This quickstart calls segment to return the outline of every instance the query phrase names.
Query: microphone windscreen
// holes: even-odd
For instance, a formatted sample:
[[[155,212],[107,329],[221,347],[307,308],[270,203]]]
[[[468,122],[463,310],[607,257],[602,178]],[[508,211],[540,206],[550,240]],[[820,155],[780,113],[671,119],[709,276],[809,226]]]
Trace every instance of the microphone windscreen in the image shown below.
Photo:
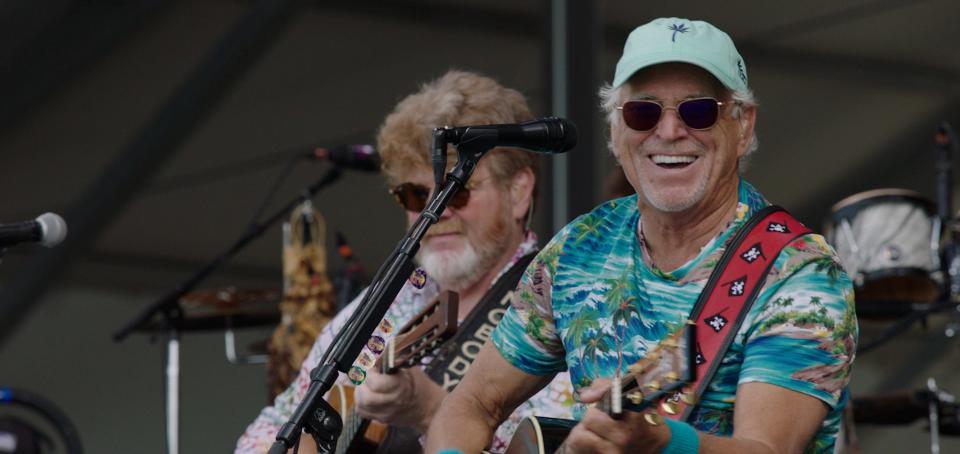
[[[578,136],[576,125],[572,122],[563,118],[558,118],[562,131],[563,142],[561,146],[563,151],[568,151],[574,148],[577,144]]]
[[[46,247],[52,247],[61,243],[65,238],[67,234],[67,226],[65,220],[60,216],[54,213],[48,212],[39,216],[36,220],[41,229],[41,238],[40,243]]]

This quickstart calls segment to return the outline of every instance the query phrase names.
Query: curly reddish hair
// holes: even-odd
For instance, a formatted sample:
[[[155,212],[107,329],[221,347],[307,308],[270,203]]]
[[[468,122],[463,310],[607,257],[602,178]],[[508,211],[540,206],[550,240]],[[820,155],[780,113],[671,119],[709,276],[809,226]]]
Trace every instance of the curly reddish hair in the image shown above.
[[[438,127],[510,123],[516,123],[533,119],[525,98],[520,92],[503,86],[493,79],[475,73],[457,70],[451,70],[439,78],[423,85],[419,91],[404,98],[386,118],[378,133],[377,140],[378,150],[382,158],[382,171],[390,185],[402,184],[417,169],[432,168],[429,154],[433,129]],[[539,165],[537,154],[516,148],[499,147],[492,150],[483,159],[497,183],[504,185],[521,169],[530,168],[536,175]],[[451,145],[448,149],[448,166],[456,162],[455,150]]]

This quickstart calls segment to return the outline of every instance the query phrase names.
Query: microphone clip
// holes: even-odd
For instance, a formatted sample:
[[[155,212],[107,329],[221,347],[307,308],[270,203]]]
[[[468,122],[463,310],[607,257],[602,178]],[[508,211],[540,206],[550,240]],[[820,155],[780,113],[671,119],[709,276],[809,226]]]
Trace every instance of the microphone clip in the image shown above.
[[[434,178],[434,193],[436,194],[443,183],[443,179],[447,164],[447,146],[450,141],[450,134],[452,130],[450,127],[434,128],[431,149],[431,156]]]

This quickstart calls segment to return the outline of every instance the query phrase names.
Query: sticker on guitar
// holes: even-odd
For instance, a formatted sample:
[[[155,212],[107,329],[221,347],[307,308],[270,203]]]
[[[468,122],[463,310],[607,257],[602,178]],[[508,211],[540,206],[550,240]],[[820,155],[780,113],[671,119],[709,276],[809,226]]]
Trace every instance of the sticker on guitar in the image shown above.
[[[454,336],[457,329],[458,307],[458,293],[448,291],[444,293],[433,303],[412,319],[399,331],[397,335],[384,345],[382,354],[373,365],[379,369],[380,373],[391,374],[402,368],[407,368],[419,365],[423,358],[429,355],[444,342]],[[353,396],[354,387],[338,385],[331,390],[329,402],[343,417],[343,429],[337,443],[336,453],[371,452],[383,440],[387,433],[386,426],[361,417],[356,413]]]
[[[696,380],[696,342],[695,325],[689,323],[660,342],[658,346],[650,351],[639,361],[629,366],[626,374],[615,376],[611,381],[610,388],[596,404],[596,408],[606,412],[614,419],[622,418],[624,411],[642,412],[647,423],[656,425],[663,422],[663,414],[670,416],[677,415],[682,405],[693,405],[694,398],[680,390]],[[571,420],[531,416],[521,421],[504,454],[544,454],[556,452],[578,421]],[[657,411],[647,409],[658,403]]]

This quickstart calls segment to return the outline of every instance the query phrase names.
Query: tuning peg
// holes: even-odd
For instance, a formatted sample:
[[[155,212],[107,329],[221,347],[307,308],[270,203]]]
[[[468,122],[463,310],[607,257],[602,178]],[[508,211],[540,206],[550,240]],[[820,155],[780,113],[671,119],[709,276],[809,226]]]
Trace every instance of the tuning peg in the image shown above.
[[[684,392],[679,394],[681,402],[682,401],[688,405],[694,405],[698,402],[696,398],[692,393],[688,392]]]
[[[664,423],[664,418],[659,414],[655,412],[647,412],[642,416],[646,422],[652,426],[658,426]]]
[[[676,415],[678,412],[678,408],[677,404],[667,401],[663,401],[665,402],[661,402],[660,407],[664,412],[670,415]]]
[[[671,337],[664,340],[662,343],[663,346],[670,349],[675,349],[679,347],[679,342],[675,339]]]
[[[631,401],[635,405],[640,405],[643,401],[644,396],[641,390],[634,390],[627,394],[627,399]]]
[[[659,381],[655,380],[653,380],[646,385],[646,387],[653,391],[661,390],[661,386]]]
[[[667,381],[671,382],[675,382],[679,380],[679,376],[676,372],[672,371],[668,371],[664,376]]]

